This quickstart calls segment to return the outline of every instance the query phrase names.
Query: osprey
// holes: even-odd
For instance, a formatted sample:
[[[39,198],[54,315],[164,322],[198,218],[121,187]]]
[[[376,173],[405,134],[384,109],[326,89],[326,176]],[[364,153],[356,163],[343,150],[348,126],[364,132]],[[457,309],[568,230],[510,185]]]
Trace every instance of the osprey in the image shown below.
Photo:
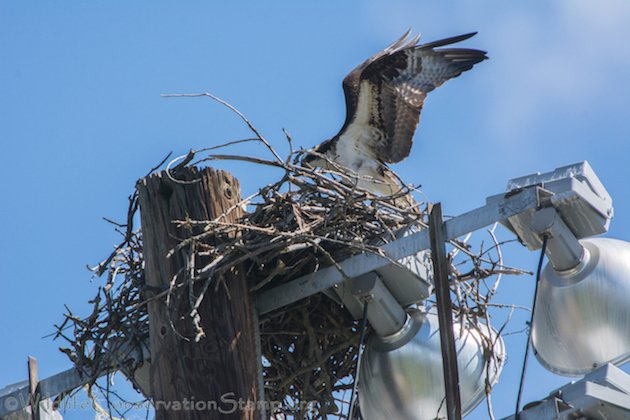
[[[315,147],[302,161],[310,166],[332,169],[336,166],[344,168],[357,178],[357,186],[371,192],[384,195],[391,195],[400,191],[402,186],[387,164],[400,162],[409,155],[414,134],[427,93],[487,58],[485,51],[461,48],[438,48],[465,40],[477,34],[470,33],[417,46],[419,36],[409,39],[412,30],[408,30],[401,38],[368,59],[349,73],[343,81],[347,112],[345,122],[338,134]]]

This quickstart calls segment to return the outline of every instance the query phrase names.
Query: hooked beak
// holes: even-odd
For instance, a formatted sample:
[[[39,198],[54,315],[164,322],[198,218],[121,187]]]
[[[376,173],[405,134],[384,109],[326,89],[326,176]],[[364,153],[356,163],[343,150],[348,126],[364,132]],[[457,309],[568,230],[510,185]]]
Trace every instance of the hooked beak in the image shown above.
[[[313,152],[317,153],[316,149],[311,149],[310,151],[309,149],[301,160],[301,165],[303,166],[307,166],[313,168],[317,167],[321,167],[324,162],[322,158],[311,152]]]

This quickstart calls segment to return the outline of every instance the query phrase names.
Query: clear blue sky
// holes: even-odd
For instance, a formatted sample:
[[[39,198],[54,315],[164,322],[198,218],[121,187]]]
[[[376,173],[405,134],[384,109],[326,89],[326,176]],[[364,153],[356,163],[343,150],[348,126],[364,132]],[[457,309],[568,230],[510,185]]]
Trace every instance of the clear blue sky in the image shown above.
[[[101,216],[122,220],[135,181],[172,149],[176,154],[246,136],[243,125],[222,108],[206,99],[162,99],[160,93],[211,91],[236,105],[280,148],[285,147],[281,127],[289,130],[298,146],[309,147],[335,134],[345,119],[341,80],[352,67],[411,28],[422,33],[425,41],[472,31],[480,33],[465,45],[487,50],[491,59],[429,95],[410,158],[395,167],[405,180],[421,184],[429,200],[443,202],[446,214],[455,215],[483,204],[485,196],[502,192],[509,178],[588,159],[611,194],[617,211],[608,236],[630,239],[629,142],[630,4],[624,0],[583,1],[572,0],[513,2],[440,2],[391,0],[327,2],[180,2],[146,1],[72,2],[0,1],[0,141],[2,145],[0,227],[0,336],[0,386],[26,378],[26,356],[37,356],[42,378],[69,367],[69,361],[55,349],[63,343],[42,338],[62,319],[63,303],[84,314],[100,280],[91,281],[85,264],[94,264],[109,253],[118,239]],[[524,339],[522,334],[506,338],[509,360],[495,392],[494,402],[499,418],[513,409]],[[523,401],[541,397],[569,379],[550,375],[532,360]],[[532,277],[504,278],[498,301],[529,306],[533,289]],[[277,175],[242,165],[228,166],[241,181],[244,193],[251,193]],[[515,245],[505,249],[507,262],[534,271],[536,256]],[[520,330],[524,326],[525,314],[516,314],[509,330]],[[486,419],[483,407],[468,418]],[[66,418],[85,418],[85,413],[68,412]]]

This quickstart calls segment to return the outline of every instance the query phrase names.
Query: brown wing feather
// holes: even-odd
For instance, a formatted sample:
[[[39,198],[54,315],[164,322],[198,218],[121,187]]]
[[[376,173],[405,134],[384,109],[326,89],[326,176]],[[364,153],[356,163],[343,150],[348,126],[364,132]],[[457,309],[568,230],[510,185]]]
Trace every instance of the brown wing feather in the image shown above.
[[[422,45],[411,45],[406,42],[407,35],[392,45],[396,45],[395,49],[386,50],[374,56],[356,69],[347,78],[352,77],[348,84],[352,84],[353,103],[349,103],[345,80],[344,80],[348,109],[348,115],[343,130],[354,120],[360,94],[371,94],[371,100],[377,102],[368,107],[370,126],[381,134],[374,137],[374,145],[377,155],[381,161],[391,163],[399,162],[409,155],[415,130],[418,124],[423,104],[428,93],[448,80],[457,76],[487,58],[485,51],[461,48],[434,49],[473,37],[471,33],[441,40]]]
[[[409,29],[398,39],[381,51],[375,54],[353,69],[344,79],[342,84],[346,102],[346,119],[343,127],[345,128],[351,121],[356,111],[360,87],[361,74],[366,67],[378,59],[386,55],[390,55],[405,48],[415,46],[419,40],[419,35],[409,39],[412,31]]]

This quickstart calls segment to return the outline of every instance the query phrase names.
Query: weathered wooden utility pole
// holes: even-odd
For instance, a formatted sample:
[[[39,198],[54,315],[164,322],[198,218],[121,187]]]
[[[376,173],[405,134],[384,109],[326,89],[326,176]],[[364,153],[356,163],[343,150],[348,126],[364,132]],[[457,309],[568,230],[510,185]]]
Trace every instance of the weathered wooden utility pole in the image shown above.
[[[243,272],[227,273],[224,287],[215,288],[213,282],[206,292],[199,313],[206,337],[195,343],[190,313],[191,306],[188,286],[178,288],[170,295],[168,308],[164,297],[148,303],[151,357],[151,397],[155,403],[156,419],[260,419],[259,382],[259,357],[257,353],[254,309],[248,290],[246,278]],[[197,182],[175,183],[163,172],[142,179],[138,184],[143,239],[146,283],[150,288],[159,292],[168,289],[175,276],[185,276],[189,249],[166,256],[181,240],[200,232],[202,227],[175,227],[173,220],[209,220],[219,216],[241,199],[238,181],[228,173],[211,169],[184,168],[176,172],[177,179]],[[233,221],[241,210],[229,214],[224,221]],[[203,282],[198,282],[193,286],[196,296]],[[196,257],[200,268],[204,265],[203,257]]]

